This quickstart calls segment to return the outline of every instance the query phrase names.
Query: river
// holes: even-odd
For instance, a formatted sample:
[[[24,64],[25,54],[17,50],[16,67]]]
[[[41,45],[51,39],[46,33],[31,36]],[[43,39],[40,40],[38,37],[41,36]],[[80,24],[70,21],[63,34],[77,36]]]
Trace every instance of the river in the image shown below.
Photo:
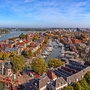
[[[0,36],[0,41],[9,39],[10,38],[14,37],[18,37],[21,33],[26,34],[29,32],[40,32],[44,33],[46,31],[12,31],[8,34],[2,34],[1,38]]]
[[[21,33],[26,34],[31,31],[12,31],[8,34],[4,34],[0,37],[0,41],[3,40],[7,40],[8,38],[17,37],[21,34]]]
[[[59,58],[60,48],[59,46],[58,48],[58,45],[54,40],[53,43],[52,43],[54,48],[49,56],[47,56],[46,60],[45,58],[46,62],[47,64],[48,62],[51,58]]]

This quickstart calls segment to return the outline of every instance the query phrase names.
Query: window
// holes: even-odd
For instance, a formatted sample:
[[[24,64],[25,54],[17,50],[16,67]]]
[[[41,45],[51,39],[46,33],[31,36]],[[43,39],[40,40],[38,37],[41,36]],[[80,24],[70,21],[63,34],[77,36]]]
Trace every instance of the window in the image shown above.
[[[58,83],[58,86],[62,85],[60,84],[62,83]]]
[[[78,81],[78,79],[75,80]]]
[[[80,77],[83,78],[83,75]]]
[[[69,86],[71,84],[71,80],[69,80]]]
[[[63,84],[63,82],[60,83]]]

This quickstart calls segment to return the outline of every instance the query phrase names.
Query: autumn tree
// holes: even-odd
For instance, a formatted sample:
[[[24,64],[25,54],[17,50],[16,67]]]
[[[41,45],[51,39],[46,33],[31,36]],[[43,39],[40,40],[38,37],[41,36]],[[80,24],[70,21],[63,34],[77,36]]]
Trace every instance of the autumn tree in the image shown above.
[[[47,65],[44,59],[40,58],[35,58],[32,63],[32,69],[36,72],[40,74],[42,74],[47,71]]]
[[[6,52],[7,57],[8,57],[12,54],[10,52]]]
[[[50,68],[52,68],[50,67],[56,68],[64,64],[65,63],[60,60],[61,59],[54,58],[53,58],[49,60],[48,65]]]
[[[8,58],[7,52],[6,54],[5,52],[2,56],[3,61],[4,60]]]
[[[48,36],[46,36],[44,42],[46,45],[48,42]]]
[[[33,37],[33,41],[39,40],[38,39],[38,35],[36,35]]]
[[[0,50],[0,58],[2,58],[3,54]]]
[[[22,71],[24,67],[25,61],[24,57],[21,55],[16,55],[12,57],[11,56],[11,60],[14,66],[13,69],[15,72]]]
[[[34,55],[31,50],[30,50],[26,52],[26,56],[29,57],[33,57]]]

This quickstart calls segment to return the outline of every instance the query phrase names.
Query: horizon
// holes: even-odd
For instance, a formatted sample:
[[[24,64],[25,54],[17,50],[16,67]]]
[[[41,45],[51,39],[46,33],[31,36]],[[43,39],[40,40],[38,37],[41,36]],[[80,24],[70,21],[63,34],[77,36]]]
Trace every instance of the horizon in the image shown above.
[[[9,27],[17,28],[21,27],[22,28],[78,28],[90,28],[90,7],[89,9],[90,0],[85,0],[87,1],[81,0],[64,0],[66,1],[60,0],[29,0],[16,0],[18,1],[10,0],[1,0],[0,3],[1,3],[0,8],[0,27],[4,27],[11,28]]]

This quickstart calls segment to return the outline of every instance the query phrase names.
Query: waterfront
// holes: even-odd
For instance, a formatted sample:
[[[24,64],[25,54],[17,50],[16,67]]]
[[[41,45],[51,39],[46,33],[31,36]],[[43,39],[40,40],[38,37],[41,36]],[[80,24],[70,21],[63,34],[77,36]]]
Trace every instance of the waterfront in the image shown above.
[[[10,38],[14,37],[18,37],[21,33],[26,34],[29,32],[42,32],[43,33],[45,31],[12,31],[8,34],[2,34],[1,38],[0,36],[0,41],[9,39]]]
[[[7,40],[8,38],[17,37],[21,34],[21,33],[26,34],[29,32],[32,32],[30,31],[12,31],[8,34],[4,34],[0,37],[0,41],[3,40]]]
[[[60,47],[58,47],[58,45],[54,40],[53,43],[52,43],[54,48],[50,55],[46,57],[48,58],[45,59],[48,64],[48,61],[52,58],[58,58],[60,51]]]

